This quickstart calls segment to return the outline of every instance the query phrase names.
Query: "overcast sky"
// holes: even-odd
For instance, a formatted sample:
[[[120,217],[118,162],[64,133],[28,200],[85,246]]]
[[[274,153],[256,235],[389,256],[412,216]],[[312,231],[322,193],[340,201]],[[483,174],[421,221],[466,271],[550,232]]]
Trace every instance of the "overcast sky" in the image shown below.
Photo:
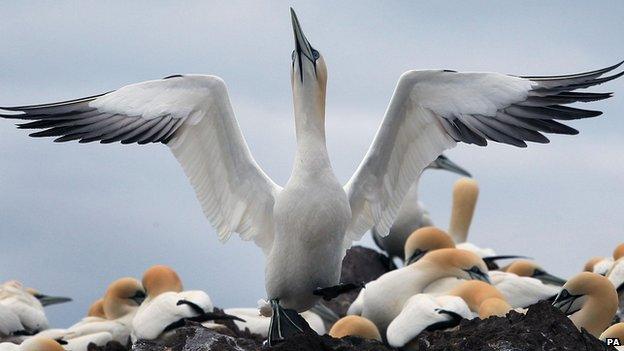
[[[467,1],[407,2],[354,1],[350,2],[274,1],[264,5],[241,2],[175,1],[98,2],[94,1],[5,2],[0,17],[0,106],[51,102],[102,93],[128,84],[179,73],[215,74],[225,79],[237,116],[255,158],[275,181],[284,185],[290,174],[295,145],[289,72],[293,43],[288,7],[294,5],[310,43],[322,52],[328,64],[327,139],[334,170],[342,181],[347,180],[363,157],[380,122],[398,76],[406,70],[436,68],[536,75],[573,73],[604,67],[624,59],[624,1],[575,1],[471,2]],[[264,257],[256,246],[233,237],[225,246],[219,243],[179,165],[165,146],[80,145],[76,143],[55,144],[48,139],[31,139],[9,121],[1,120],[0,133],[0,280],[18,279],[47,293],[73,296],[74,303],[48,308],[48,316],[54,326],[65,326],[79,319],[110,282],[122,276],[138,276],[153,263],[171,264],[180,274],[187,289],[205,289],[219,307],[252,307],[264,295]],[[623,179],[624,169],[624,80],[620,79],[592,91],[615,91],[616,97],[586,106],[606,112],[600,117],[570,124],[582,132],[580,136],[551,136],[551,143],[522,149],[497,145],[482,148],[462,145],[446,154],[472,172],[480,183],[481,194],[470,236],[472,243],[493,248],[503,254],[526,254],[538,260],[548,271],[564,276],[574,275],[591,255],[609,255],[615,245],[624,240]],[[438,225],[447,228],[454,175],[432,170],[422,178],[421,196]]]

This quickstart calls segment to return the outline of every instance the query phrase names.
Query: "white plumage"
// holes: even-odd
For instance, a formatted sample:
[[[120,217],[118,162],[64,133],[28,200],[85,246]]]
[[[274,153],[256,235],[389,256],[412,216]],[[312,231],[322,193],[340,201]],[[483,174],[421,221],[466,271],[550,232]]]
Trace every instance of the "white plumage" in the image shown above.
[[[561,290],[561,288],[553,285],[543,283],[537,279],[529,277],[522,277],[512,273],[497,271],[490,271],[489,275],[493,285],[504,295],[508,303],[514,308],[525,308],[539,301],[555,297]]]
[[[20,128],[44,129],[32,136],[56,136],[58,141],[143,143],[162,142],[169,146],[189,178],[206,216],[222,240],[227,240],[232,233],[238,233],[244,240],[254,240],[268,256],[266,281],[268,298],[277,299],[286,307],[303,312],[319,300],[311,290],[338,284],[341,260],[347,247],[375,225],[380,235],[386,235],[408,190],[426,166],[445,150],[453,147],[459,141],[483,145],[492,140],[517,146],[526,146],[525,141],[545,143],[549,140],[540,133],[576,134],[576,130],[554,121],[598,116],[600,112],[569,108],[561,105],[579,101],[591,101],[609,98],[611,94],[577,93],[573,91],[602,83],[623,75],[599,78],[617,66],[576,75],[548,77],[518,77],[494,73],[461,73],[440,70],[408,71],[401,76],[380,127],[365,158],[343,189],[332,171],[325,143],[325,89],[327,73],[322,55],[311,46],[303,34],[293,11],[296,47],[292,68],[296,132],[298,145],[292,177],[283,189],[270,180],[252,158],[235,118],[224,82],[215,76],[187,75],[129,85],[111,93],[60,103],[2,108],[7,111],[1,117],[34,120]]]

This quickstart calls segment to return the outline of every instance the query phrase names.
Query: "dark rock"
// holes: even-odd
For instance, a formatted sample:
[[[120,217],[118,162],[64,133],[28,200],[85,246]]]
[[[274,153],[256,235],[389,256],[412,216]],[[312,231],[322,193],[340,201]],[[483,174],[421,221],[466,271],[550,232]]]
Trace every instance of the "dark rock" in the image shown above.
[[[112,342],[108,342],[105,346],[101,347],[98,346],[92,343],[89,344],[87,350],[90,351],[126,351],[129,349],[124,346],[118,342],[114,341],[110,341]]]
[[[355,246],[347,250],[347,253],[343,260],[340,283],[367,283],[377,278],[388,271],[389,263],[388,257],[372,249],[359,246]],[[341,317],[346,315],[347,310],[359,293],[360,289],[356,289],[340,296],[330,301],[323,301],[322,303],[331,309]]]
[[[462,321],[459,326],[451,330],[428,332],[421,333],[412,344],[411,350],[418,351],[461,351],[468,350],[491,351],[527,351],[531,350],[552,351],[582,351],[615,350],[614,348],[608,347],[584,330],[580,333],[568,317],[544,301],[530,307],[526,315],[512,311],[505,317],[493,317],[483,320],[476,319]]]
[[[272,347],[264,347],[262,351],[351,351],[391,351],[396,349],[392,348],[377,341],[373,340],[364,339],[356,337],[347,337],[340,339],[335,339],[327,335],[322,336],[307,334],[300,334]]]

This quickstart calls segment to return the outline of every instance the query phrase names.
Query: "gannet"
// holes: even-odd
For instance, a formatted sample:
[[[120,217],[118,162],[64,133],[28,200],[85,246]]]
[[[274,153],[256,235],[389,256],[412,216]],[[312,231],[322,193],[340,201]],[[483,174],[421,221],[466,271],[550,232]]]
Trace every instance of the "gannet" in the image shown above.
[[[374,323],[364,317],[351,315],[352,316],[346,316],[337,321],[331,328],[328,334],[334,338],[342,338],[348,336],[353,336],[381,341],[381,335]]]
[[[587,272],[582,272],[567,281],[563,288],[552,304],[566,314],[579,329],[584,328],[591,334],[597,337],[610,325],[618,307],[618,296],[612,283],[605,277],[595,273]]]
[[[577,134],[577,130],[556,121],[594,117],[602,112],[563,106],[578,101],[594,101],[612,97],[611,93],[590,93],[576,91],[618,78],[624,73],[601,77],[619,65],[580,74],[544,77],[440,70],[408,71],[400,77],[380,127],[364,159],[345,186],[341,186],[331,167],[325,140],[325,103],[327,72],[324,57],[307,41],[295,13],[290,9],[296,48],[292,55],[291,76],[297,146],[292,175],[283,188],[274,183],[261,169],[251,155],[235,117],[224,81],[214,75],[177,75],[125,86],[115,91],[57,103],[1,108],[0,117],[31,121],[20,125],[21,129],[40,129],[33,137],[55,137],[57,142],[71,141],[131,144],[163,143],[168,146],[185,171],[207,217],[223,242],[236,232],[245,240],[253,240],[267,255],[265,278],[267,296],[274,310],[273,319],[277,328],[270,339],[278,340],[285,336],[286,325],[295,331],[306,327],[293,322],[286,310],[305,311],[319,301],[320,296],[335,294],[340,272],[341,261],[348,247],[374,226],[381,236],[387,235],[406,193],[425,167],[446,150],[461,142],[485,146],[489,140],[524,148],[527,142],[547,143],[548,139],[540,133]]]
[[[425,330],[434,330],[451,328],[459,324],[462,319],[472,319],[478,317],[484,319],[493,316],[504,316],[511,308],[501,293],[496,288],[489,284],[481,281],[470,280],[462,283],[452,290],[446,295],[436,296],[429,294],[418,294],[410,297],[399,314],[390,324],[387,331],[387,340],[390,345],[399,348],[404,346]]]
[[[408,265],[417,261],[429,252],[440,249],[447,248],[455,248],[455,245],[452,239],[447,233],[440,229],[432,226],[426,226],[415,231],[405,240],[404,249],[405,265]]]
[[[65,351],[65,349],[56,341],[52,339],[40,337],[33,337],[26,340],[19,345],[11,343],[0,343],[0,351]]]
[[[439,249],[429,253],[415,263],[384,274],[377,279],[366,284],[361,299],[362,304],[361,315],[371,320],[379,329],[383,336],[388,325],[401,311],[406,301],[412,296],[422,292],[430,283],[445,277],[454,277],[468,280],[473,279],[488,281],[486,264],[479,257],[469,251],[454,249]]]
[[[19,281],[11,280],[0,285],[0,304],[11,310],[14,315],[18,317],[23,328],[22,332],[32,334],[48,328],[49,324],[44,311],[43,306],[64,302],[71,301],[71,299],[63,297],[56,297],[44,295],[37,292],[33,289],[26,288]]]
[[[539,301],[549,299],[554,297],[561,291],[561,287],[544,283],[536,278],[522,276],[512,273],[497,271],[490,271],[489,276],[492,283],[505,297],[511,306],[515,308],[525,308]]]
[[[90,343],[100,346],[104,346],[111,341],[116,341],[123,345],[127,345],[130,340],[131,328],[131,321],[146,296],[143,287],[139,281],[133,278],[125,277],[115,281],[108,286],[104,298],[95,302],[90,308],[87,316],[67,329],[51,329],[41,332],[36,336],[51,338],[57,340],[62,340],[66,342],[65,349],[73,351],[87,351]]]
[[[27,333],[24,327],[21,322],[19,317],[13,310],[6,306],[0,304],[0,340],[7,337],[12,336],[18,336],[22,334]]]
[[[234,320],[234,322],[239,329],[242,330],[248,329],[251,333],[267,337],[270,326],[270,318],[260,314],[258,308],[224,308],[224,313],[231,316],[235,316],[243,320]],[[317,334],[324,335],[327,331],[322,318],[314,312],[309,311],[305,311],[300,314],[301,316]]]
[[[418,199],[418,179],[411,186],[398,210],[396,217],[391,227],[387,236],[381,236],[374,226],[371,231],[374,241],[378,247],[386,252],[392,262],[395,257],[404,260],[404,246],[407,239],[414,231],[420,228],[434,225],[431,218],[421,202]],[[471,175],[464,169],[453,162],[444,155],[440,155],[436,160],[431,163],[426,169],[442,169],[462,175],[470,177]]]
[[[210,298],[204,291],[196,290],[183,291],[182,283],[177,273],[169,267],[162,265],[155,265],[144,272],[142,280],[147,296],[132,319],[132,339],[156,339],[164,333],[184,325],[187,321],[204,322],[216,319],[239,319],[236,317],[213,313],[214,307]]]
[[[624,351],[624,323],[617,323],[612,325],[608,328],[600,335],[599,339],[606,343],[607,339],[618,339],[619,346],[612,345],[619,351]]]
[[[613,266],[614,262],[618,260],[624,256],[624,243],[616,246],[611,257],[601,257],[600,259],[594,258],[590,259],[586,264],[586,268],[593,263],[593,272],[605,276],[608,272]]]
[[[543,283],[548,285],[561,286],[565,284],[566,280],[551,274],[546,271],[536,263],[532,261],[522,259],[524,260],[517,260],[506,266],[500,271],[502,271],[515,274],[521,277],[529,277],[534,278],[539,280]]]

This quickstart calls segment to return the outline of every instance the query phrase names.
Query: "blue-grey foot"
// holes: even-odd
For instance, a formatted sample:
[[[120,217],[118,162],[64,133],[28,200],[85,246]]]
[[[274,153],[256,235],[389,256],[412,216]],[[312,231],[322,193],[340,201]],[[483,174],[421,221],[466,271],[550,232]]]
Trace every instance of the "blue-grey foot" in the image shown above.
[[[268,336],[268,342],[269,346],[273,346],[296,334],[307,333],[315,333],[311,328],[305,319],[304,319],[294,310],[281,308],[278,298],[270,301],[272,312]]]
[[[322,297],[324,300],[329,301],[343,294],[357,289],[364,288],[364,283],[341,283],[335,286],[323,288],[318,288],[313,291],[314,295]]]

